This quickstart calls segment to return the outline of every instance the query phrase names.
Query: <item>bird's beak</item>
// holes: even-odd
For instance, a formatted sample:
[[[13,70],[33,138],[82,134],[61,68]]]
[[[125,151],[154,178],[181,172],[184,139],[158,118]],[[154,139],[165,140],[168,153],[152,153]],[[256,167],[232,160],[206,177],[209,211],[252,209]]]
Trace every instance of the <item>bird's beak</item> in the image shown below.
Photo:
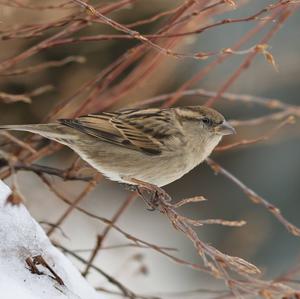
[[[224,121],[224,122],[216,127],[215,128],[215,132],[222,135],[227,135],[236,134],[236,130],[226,121]]]

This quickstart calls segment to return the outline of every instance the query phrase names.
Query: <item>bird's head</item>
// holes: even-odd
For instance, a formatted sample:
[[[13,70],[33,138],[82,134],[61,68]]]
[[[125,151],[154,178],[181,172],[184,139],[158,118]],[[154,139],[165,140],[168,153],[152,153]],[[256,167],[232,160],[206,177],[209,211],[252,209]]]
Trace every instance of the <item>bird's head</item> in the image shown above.
[[[195,139],[201,142],[205,142],[214,146],[221,140],[222,136],[236,133],[235,129],[225,120],[224,116],[215,110],[204,106],[189,106],[185,107],[179,107],[175,108],[178,119],[182,125],[185,134],[189,135],[189,139]]]

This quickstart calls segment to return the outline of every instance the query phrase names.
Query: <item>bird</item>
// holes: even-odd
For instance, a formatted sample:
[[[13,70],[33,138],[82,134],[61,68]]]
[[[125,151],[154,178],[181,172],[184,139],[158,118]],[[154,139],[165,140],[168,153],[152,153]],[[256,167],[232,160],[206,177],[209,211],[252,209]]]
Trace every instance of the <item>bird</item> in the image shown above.
[[[141,108],[125,109],[113,112],[105,112],[83,116],[72,119],[60,119],[55,122],[46,124],[18,125],[1,125],[0,129],[7,130],[29,131],[67,146],[77,153],[80,157],[110,180],[134,186],[143,186],[149,189],[154,186],[156,191],[162,187],[177,180],[190,171],[206,159],[221,140],[223,136],[235,133],[235,129],[227,122],[222,114],[211,108],[204,106],[191,106],[164,108]]]

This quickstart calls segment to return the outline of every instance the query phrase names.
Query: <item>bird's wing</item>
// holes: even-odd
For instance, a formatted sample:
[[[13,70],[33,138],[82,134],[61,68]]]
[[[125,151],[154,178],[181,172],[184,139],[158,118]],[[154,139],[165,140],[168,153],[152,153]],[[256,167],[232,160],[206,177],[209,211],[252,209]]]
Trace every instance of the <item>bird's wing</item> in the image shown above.
[[[130,109],[119,112],[106,112],[99,114],[84,116],[72,120],[68,119],[59,120],[61,123],[82,132],[106,142],[127,148],[144,152],[145,154],[157,155],[161,154],[162,149],[170,149],[173,147],[165,146],[175,142],[181,141],[183,135],[179,127],[174,125],[177,121],[176,117],[170,110],[150,109],[137,110],[133,109]]]

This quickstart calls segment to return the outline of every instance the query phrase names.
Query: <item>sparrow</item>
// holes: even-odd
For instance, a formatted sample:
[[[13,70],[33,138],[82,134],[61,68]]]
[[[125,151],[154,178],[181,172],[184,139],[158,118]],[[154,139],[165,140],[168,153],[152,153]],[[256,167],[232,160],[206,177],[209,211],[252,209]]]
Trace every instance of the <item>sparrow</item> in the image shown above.
[[[2,125],[0,129],[26,131],[32,132],[65,145],[72,149],[84,160],[109,179],[131,185],[147,184],[162,187],[180,178],[205,160],[221,140],[223,136],[235,133],[235,129],[225,120],[224,116],[215,110],[204,106],[187,106],[162,109],[154,108],[121,110],[116,112],[105,112],[83,116],[73,119],[59,119],[56,123],[25,125]]]

